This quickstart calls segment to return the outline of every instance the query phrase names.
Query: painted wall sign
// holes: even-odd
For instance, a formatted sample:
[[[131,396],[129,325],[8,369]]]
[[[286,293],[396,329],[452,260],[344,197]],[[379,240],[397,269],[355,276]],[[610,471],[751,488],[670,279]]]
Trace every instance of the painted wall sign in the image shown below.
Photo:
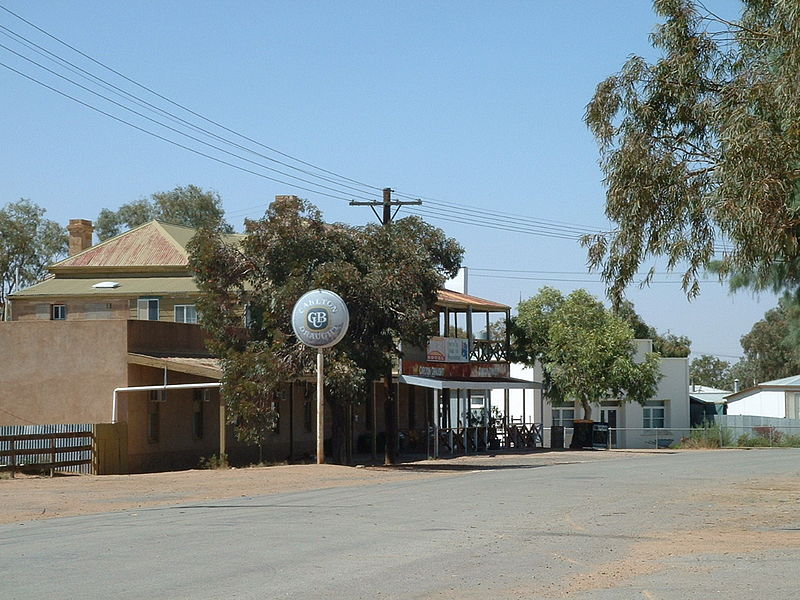
[[[349,324],[349,313],[346,305],[342,298],[330,290],[317,289],[306,293],[298,300],[293,309],[292,316],[292,327],[296,336],[306,345],[316,348],[325,348],[333,346],[342,340],[347,331]]]
[[[402,372],[406,375],[416,375],[426,377],[436,377],[453,379],[486,378],[506,378],[510,376],[510,368],[508,363],[441,363],[402,360]]]

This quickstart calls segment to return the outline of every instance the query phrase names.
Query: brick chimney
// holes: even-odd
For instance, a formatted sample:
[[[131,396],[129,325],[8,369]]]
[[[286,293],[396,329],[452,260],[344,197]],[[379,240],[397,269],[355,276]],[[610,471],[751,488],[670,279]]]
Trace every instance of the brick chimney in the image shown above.
[[[75,255],[92,246],[92,242],[93,226],[92,221],[83,219],[70,219],[67,229],[69,233],[69,256]]]

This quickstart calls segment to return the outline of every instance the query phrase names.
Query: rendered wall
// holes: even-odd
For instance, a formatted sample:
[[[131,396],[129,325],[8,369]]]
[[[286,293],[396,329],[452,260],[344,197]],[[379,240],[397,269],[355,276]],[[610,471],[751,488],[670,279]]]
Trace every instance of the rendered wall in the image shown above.
[[[101,321],[52,321],[0,322],[0,425],[110,422],[112,413],[112,392],[114,388],[127,385],[127,372],[126,321],[105,320]]]

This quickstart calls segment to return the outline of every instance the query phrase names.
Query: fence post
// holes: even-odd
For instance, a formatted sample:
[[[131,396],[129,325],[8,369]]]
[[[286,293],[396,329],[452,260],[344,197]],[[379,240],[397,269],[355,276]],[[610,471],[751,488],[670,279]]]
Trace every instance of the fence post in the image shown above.
[[[11,478],[15,478],[16,462],[16,452],[15,441],[13,438],[10,443],[11,457]]]
[[[56,461],[56,434],[52,434],[50,438],[50,448],[51,452],[50,454],[51,458],[50,465],[51,463],[50,473],[50,477],[55,477],[55,469],[54,465]]]

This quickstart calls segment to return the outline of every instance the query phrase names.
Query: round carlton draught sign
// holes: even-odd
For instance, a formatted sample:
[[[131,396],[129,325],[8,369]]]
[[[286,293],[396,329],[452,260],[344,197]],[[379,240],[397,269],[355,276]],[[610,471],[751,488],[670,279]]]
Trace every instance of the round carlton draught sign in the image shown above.
[[[317,348],[327,348],[335,345],[343,338],[347,331],[349,324],[349,313],[346,305],[342,298],[335,293],[328,290],[318,289],[306,293],[295,304],[292,315],[292,326],[295,334],[306,345]]]

